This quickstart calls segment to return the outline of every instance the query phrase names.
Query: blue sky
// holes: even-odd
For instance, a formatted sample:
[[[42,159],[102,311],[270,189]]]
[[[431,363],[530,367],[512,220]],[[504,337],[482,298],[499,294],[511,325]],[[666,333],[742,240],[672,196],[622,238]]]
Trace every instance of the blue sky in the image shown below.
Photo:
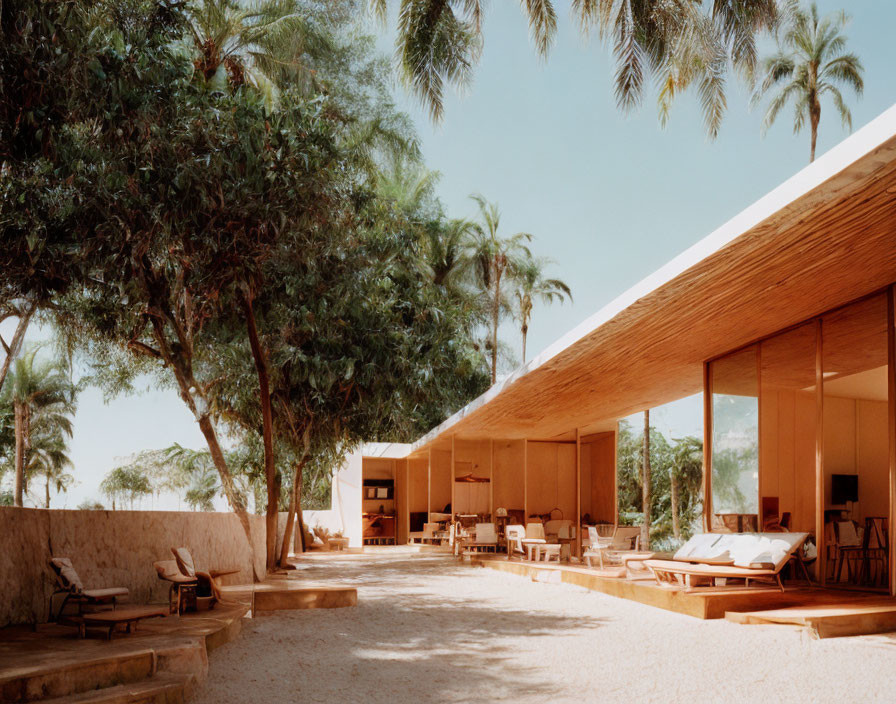
[[[652,93],[637,114],[623,115],[614,107],[611,57],[596,40],[583,40],[568,17],[568,2],[557,1],[559,24],[557,43],[546,62],[534,54],[519,2],[491,2],[484,24],[485,46],[473,85],[465,97],[449,92],[443,125],[434,125],[414,101],[396,87],[396,98],[417,125],[427,166],[443,174],[437,192],[451,216],[473,216],[476,210],[468,195],[478,192],[500,205],[505,233],[525,231],[535,234],[535,251],[556,261],[552,271],[572,287],[575,303],[536,309],[530,329],[529,355],[537,353],[602,306],[803,167],[808,162],[808,134],[792,135],[790,112],[782,114],[764,139],[760,133],[761,111],[750,111],[746,92],[734,82],[730,85],[728,113],[718,140],[707,141],[695,97],[686,94],[676,103],[666,130],[659,127]],[[156,390],[104,404],[97,390],[82,394],[72,449],[79,484],[53,504],[73,507],[85,498],[99,497],[97,485],[119,456],[176,442],[197,448],[205,446],[193,420],[175,393]],[[849,99],[856,129],[896,102],[896,45],[888,34],[896,19],[896,5],[866,0],[847,2],[818,2],[822,13],[847,7],[854,19],[846,31],[852,47],[867,67],[864,99]],[[699,431],[699,403],[682,403],[686,411],[655,413],[653,418],[676,434]],[[823,105],[819,154],[847,136],[829,105]],[[502,337],[518,349],[518,335],[507,325]],[[392,36],[387,30],[380,37],[381,48],[391,52]],[[161,506],[178,507],[164,499]]]

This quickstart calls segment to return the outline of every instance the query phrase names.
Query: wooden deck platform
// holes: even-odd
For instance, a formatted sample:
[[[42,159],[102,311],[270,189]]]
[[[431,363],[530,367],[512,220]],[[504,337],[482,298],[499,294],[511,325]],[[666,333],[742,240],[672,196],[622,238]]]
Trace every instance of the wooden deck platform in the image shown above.
[[[541,581],[573,584],[606,594],[702,619],[726,618],[739,623],[789,623],[810,628],[815,636],[854,635],[896,631],[896,599],[866,592],[793,586],[781,592],[776,589],[719,589],[688,593],[682,589],[660,587],[652,580],[631,580],[618,577],[618,570],[601,571],[580,566],[561,564],[542,565],[500,557],[496,559],[474,559],[471,563]]]
[[[240,601],[252,605],[253,613],[269,611],[326,608],[343,608],[357,605],[357,588],[349,586],[320,584],[287,576],[269,576],[264,582],[252,585],[233,585],[222,587],[222,592],[226,598]]]

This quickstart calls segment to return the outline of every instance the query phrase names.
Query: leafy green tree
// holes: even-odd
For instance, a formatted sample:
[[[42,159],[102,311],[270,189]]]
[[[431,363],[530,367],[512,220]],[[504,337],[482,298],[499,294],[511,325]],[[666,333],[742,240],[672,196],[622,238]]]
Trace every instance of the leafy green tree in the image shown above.
[[[847,38],[842,31],[851,18],[844,12],[836,12],[819,19],[817,4],[813,1],[808,9],[800,8],[794,11],[782,35],[778,37],[778,51],[764,61],[762,80],[753,97],[754,106],[775,89],[763,118],[763,131],[767,131],[787,104],[792,102],[794,110],[793,130],[796,135],[808,124],[810,131],[810,163],[815,160],[817,135],[822,111],[821,98],[829,97],[844,127],[852,129],[852,114],[841,91],[841,87],[851,88],[860,98],[864,90],[863,66],[857,55],[846,50]]]
[[[67,439],[71,434],[71,422],[67,416],[49,417],[45,415],[38,415],[32,424],[32,434],[26,474],[29,478],[39,476],[44,477],[45,499],[45,508],[50,509],[51,487],[58,493],[65,493],[75,482],[75,477],[65,470],[74,466],[69,456]]]
[[[0,324],[9,319],[16,318],[16,327],[8,344],[0,335],[0,347],[4,354],[3,362],[0,366],[0,389],[1,391],[5,380],[13,361],[20,351],[24,341],[26,331],[36,308],[35,302],[25,300],[21,301],[11,301],[6,303],[5,308],[0,308]]]
[[[586,34],[596,30],[600,39],[610,44],[616,63],[615,81],[617,105],[627,110],[638,105],[651,78],[660,88],[660,116],[664,118],[673,97],[689,88],[697,88],[708,134],[716,136],[726,107],[725,80],[729,64],[750,81],[757,64],[756,37],[761,32],[775,27],[782,13],[776,0],[713,0],[709,2],[670,2],[663,0],[573,0],[572,16]],[[399,0],[396,59],[402,80],[437,120],[442,119],[445,82],[464,88],[469,85],[482,48],[483,0]],[[530,34],[540,57],[548,54],[556,35],[556,13],[551,0],[528,1],[521,3],[529,22]],[[388,0],[369,0],[376,15],[385,23]]]
[[[39,348],[33,348],[17,359],[0,398],[0,405],[12,409],[15,450],[14,468],[15,473],[14,501],[16,506],[22,506],[28,476],[27,471],[33,460],[46,471],[59,471],[50,467],[55,464],[65,467],[69,463],[65,453],[65,443],[61,439],[63,434],[71,436],[71,420],[76,408],[77,387],[71,380],[68,369],[62,362],[56,359],[44,359],[38,357]],[[44,435],[40,436],[44,446],[35,447],[33,441],[42,428]],[[42,458],[32,455],[38,448],[46,454]]]
[[[515,276],[516,315],[519,321],[522,340],[522,362],[526,362],[526,346],[528,333],[534,305],[538,301],[547,304],[557,301],[562,302],[566,299],[572,300],[571,290],[567,284],[560,279],[545,277],[544,270],[549,260],[541,258],[530,257],[523,265]]]
[[[130,508],[133,509],[134,502],[144,496],[152,494],[152,487],[148,477],[136,466],[123,466],[115,468],[106,474],[100,485],[100,490],[112,503],[112,509],[114,510],[126,500]]]
[[[477,224],[471,262],[476,283],[488,303],[489,313],[488,326],[491,363],[491,384],[497,381],[498,346],[498,330],[502,316],[512,312],[510,293],[512,282],[533,258],[527,244],[532,240],[532,234],[521,232],[505,237],[500,234],[500,212],[496,204],[489,202],[479,194],[471,196],[478,206],[480,220]]]
[[[90,499],[86,499],[80,503],[77,507],[78,510],[105,510],[105,506],[101,503],[95,500]]]

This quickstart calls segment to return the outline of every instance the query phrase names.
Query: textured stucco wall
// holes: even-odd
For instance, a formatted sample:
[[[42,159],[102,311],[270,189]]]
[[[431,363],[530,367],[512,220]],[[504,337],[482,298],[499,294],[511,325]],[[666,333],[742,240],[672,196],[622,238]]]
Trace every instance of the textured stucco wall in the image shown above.
[[[189,546],[199,568],[241,568],[241,573],[223,578],[224,584],[253,582],[253,552],[238,518],[230,513],[167,512],[159,511],[91,511],[0,508],[0,627],[13,623],[44,622],[47,618],[49,598],[54,588],[53,574],[48,564],[49,556],[70,557],[87,588],[122,586],[129,588],[131,603],[165,602],[168,584],[159,580],[153,567],[154,560],[173,559],[170,547]],[[264,574],[264,517],[251,515],[250,524],[254,546],[255,570],[260,577]],[[282,536],[284,520],[281,515],[280,530]]]

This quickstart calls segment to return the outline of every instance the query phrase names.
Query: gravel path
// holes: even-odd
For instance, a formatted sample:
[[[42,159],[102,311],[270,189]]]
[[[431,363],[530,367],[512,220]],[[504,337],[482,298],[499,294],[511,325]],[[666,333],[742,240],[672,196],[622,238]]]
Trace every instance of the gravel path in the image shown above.
[[[838,702],[896,702],[896,634],[815,641],[801,630],[785,626],[741,626],[723,621],[702,621],[563,584],[544,584],[490,570],[461,565],[448,558],[398,554],[303,561],[299,577],[350,583],[359,588],[359,605],[353,608],[272,613],[247,622],[239,639],[211,654],[209,677],[194,699],[200,704],[303,702],[370,704],[386,703],[505,702],[552,704],[559,702]]]

